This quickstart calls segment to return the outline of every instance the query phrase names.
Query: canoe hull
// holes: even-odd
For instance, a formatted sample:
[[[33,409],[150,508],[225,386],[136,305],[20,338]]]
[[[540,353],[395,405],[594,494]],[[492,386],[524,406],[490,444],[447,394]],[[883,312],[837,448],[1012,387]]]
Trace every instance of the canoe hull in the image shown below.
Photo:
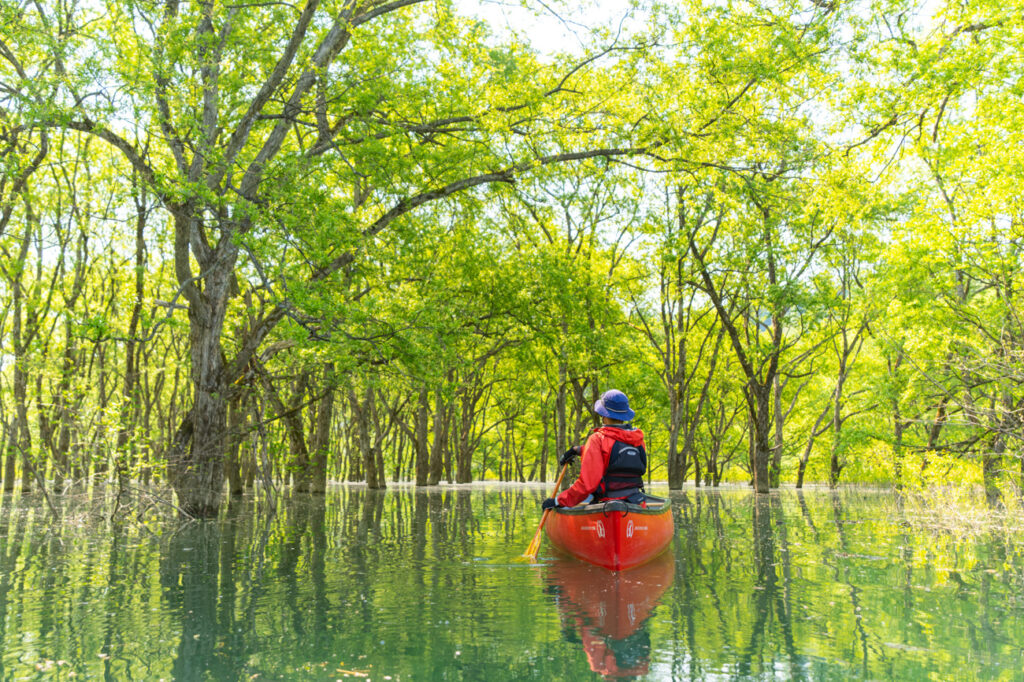
[[[625,570],[644,564],[659,555],[666,549],[674,534],[674,526],[670,502],[649,496],[647,508],[618,501],[567,508],[555,508],[545,525],[545,532],[553,545],[564,552],[589,563],[612,570]]]

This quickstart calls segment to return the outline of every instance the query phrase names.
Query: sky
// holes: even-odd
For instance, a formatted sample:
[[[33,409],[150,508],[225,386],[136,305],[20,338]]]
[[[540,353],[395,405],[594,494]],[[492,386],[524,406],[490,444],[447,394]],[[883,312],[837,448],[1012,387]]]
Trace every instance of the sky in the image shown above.
[[[630,17],[630,2],[626,0],[584,0],[576,2],[566,2],[558,0],[454,0],[463,15],[477,17],[487,22],[498,37],[510,37],[514,34],[527,41],[541,53],[558,51],[583,52],[585,35],[589,29],[599,26],[617,28],[624,19]]]

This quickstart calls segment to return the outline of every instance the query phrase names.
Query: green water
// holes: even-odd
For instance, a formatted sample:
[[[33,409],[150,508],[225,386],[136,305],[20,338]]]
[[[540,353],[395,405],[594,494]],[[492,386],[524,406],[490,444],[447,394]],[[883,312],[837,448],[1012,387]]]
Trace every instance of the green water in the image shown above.
[[[942,529],[916,518],[886,492],[787,491],[759,502],[744,488],[674,494],[677,538],[668,554],[646,568],[617,575],[553,555],[546,543],[535,566],[516,561],[531,539],[544,493],[540,487],[475,487],[456,489],[367,491],[340,486],[318,501],[304,496],[285,502],[272,517],[252,498],[233,505],[218,522],[184,524],[133,517],[109,521],[110,506],[83,499],[64,504],[58,524],[40,499],[0,499],[0,679],[233,680],[299,679],[440,680],[586,680],[614,674],[661,680],[706,679],[1024,679],[1024,537],[1001,528]]]

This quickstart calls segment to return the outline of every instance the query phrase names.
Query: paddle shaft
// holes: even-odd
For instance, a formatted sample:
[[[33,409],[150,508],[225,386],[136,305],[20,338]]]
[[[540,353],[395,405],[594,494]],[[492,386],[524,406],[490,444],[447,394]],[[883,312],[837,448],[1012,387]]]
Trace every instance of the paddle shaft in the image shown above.
[[[529,546],[524,556],[531,558],[535,558],[541,541],[541,532],[552,509],[546,509],[543,513],[537,530],[534,537]],[[556,480],[552,497],[557,497],[558,492],[565,474],[569,465],[567,462],[562,468]]]

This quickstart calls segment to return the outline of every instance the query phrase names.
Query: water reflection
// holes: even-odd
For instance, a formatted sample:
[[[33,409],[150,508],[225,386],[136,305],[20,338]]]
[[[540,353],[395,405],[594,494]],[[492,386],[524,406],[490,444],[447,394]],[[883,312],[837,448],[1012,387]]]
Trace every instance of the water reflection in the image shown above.
[[[624,572],[615,572],[565,557],[557,557],[545,566],[545,581],[547,589],[557,605],[564,635],[567,640],[581,644],[591,670],[606,677],[623,678],[645,675],[649,669],[651,645],[648,623],[653,611],[673,581],[675,568],[675,554],[665,552],[647,564]]]
[[[662,561],[618,575],[541,550],[541,569],[514,561],[533,536],[542,489],[517,487],[366,490],[345,485],[324,496],[299,495],[284,501],[270,517],[255,499],[236,499],[217,522],[111,522],[106,508],[83,496],[56,524],[40,499],[0,496],[0,679],[57,678],[125,680],[384,679],[584,680],[619,675],[665,680],[723,678],[1020,679],[1024,654],[1024,533],[998,524],[979,530],[923,527],[914,507],[882,492],[813,490],[757,498],[743,489],[673,493],[677,538]]]
[[[752,598],[755,614],[749,642],[740,659],[738,669],[741,675],[749,675],[756,669],[765,667],[765,661],[774,657],[776,648],[781,643],[786,661],[775,661],[771,667],[778,672],[785,671],[786,677],[799,679],[803,678],[802,662],[796,652],[791,622],[789,553],[785,519],[777,495],[755,497],[752,507],[753,559],[756,575],[752,588]]]

